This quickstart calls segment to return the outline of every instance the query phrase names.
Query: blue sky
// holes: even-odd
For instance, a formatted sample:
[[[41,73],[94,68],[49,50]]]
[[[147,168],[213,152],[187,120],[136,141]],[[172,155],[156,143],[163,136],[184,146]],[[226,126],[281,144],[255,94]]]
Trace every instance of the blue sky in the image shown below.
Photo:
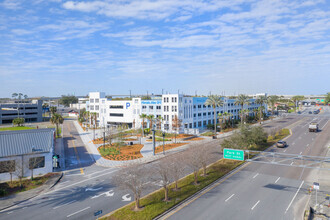
[[[243,93],[248,94],[264,92],[271,94],[322,94],[330,91],[330,0],[287,0],[221,0],[213,1],[191,0],[141,0],[137,1],[125,0],[98,1],[32,0],[4,0],[0,4],[0,97],[10,97],[13,92],[21,92],[30,96],[58,96],[64,94],[84,95],[91,91],[103,91],[109,94],[128,94],[131,89],[133,94],[150,93],[161,93],[162,89],[173,93],[179,90],[187,94],[200,94],[217,93],[234,94]]]

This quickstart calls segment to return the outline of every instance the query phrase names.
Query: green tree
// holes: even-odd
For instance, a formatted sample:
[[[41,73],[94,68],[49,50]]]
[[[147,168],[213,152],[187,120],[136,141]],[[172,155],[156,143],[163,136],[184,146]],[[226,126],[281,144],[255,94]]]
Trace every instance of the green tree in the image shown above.
[[[23,125],[25,121],[25,119],[23,118],[16,118],[14,119],[13,119],[12,123],[16,126],[23,126]]]
[[[263,108],[261,108],[265,106],[262,106],[268,102],[268,100],[267,96],[258,96],[255,102],[261,106],[257,109],[259,109],[260,122],[260,124],[263,117],[261,116],[263,116],[262,112]]]
[[[16,99],[18,95],[17,93],[13,93],[12,96],[13,99]]]
[[[62,116],[59,114],[55,114],[57,113],[53,114],[50,120],[52,124],[55,124],[56,128],[56,136],[59,136],[59,124],[63,124],[64,120]]]
[[[243,124],[243,113],[244,113],[243,111],[244,105],[248,105],[250,103],[249,98],[247,95],[243,94],[239,94],[234,104],[236,105],[240,105],[241,107],[241,112],[240,110],[241,116],[240,114],[241,120],[241,124]]]
[[[294,112],[296,112],[297,104],[297,102],[304,100],[304,96],[298,95],[294,96],[291,98],[291,100],[294,105]]]
[[[325,104],[329,104],[330,102],[330,92],[328,92],[325,98]]]
[[[52,117],[57,111],[57,107],[53,106],[51,106],[50,109],[51,116],[49,117]]]
[[[268,97],[268,103],[270,104],[272,111],[272,115],[274,115],[274,112],[275,104],[278,102],[279,98],[277,95],[272,95]]]
[[[140,117],[142,120],[142,139],[144,136],[144,128],[145,120],[147,117],[147,115],[145,114],[141,114]]]
[[[222,97],[217,95],[210,95],[204,104],[204,105],[209,106],[209,105],[212,106],[212,107],[214,111],[214,135],[216,135],[216,128],[217,120],[216,107],[221,106],[223,106],[224,103]]]
[[[150,114],[152,115],[147,115],[147,119],[149,120],[149,128],[150,130],[153,129],[153,125],[154,119],[155,118],[154,115]]]
[[[60,100],[60,104],[65,105],[63,106],[69,107],[71,103],[72,104],[76,103],[78,102],[78,98],[77,97],[68,95],[69,96],[62,95],[62,98]]]

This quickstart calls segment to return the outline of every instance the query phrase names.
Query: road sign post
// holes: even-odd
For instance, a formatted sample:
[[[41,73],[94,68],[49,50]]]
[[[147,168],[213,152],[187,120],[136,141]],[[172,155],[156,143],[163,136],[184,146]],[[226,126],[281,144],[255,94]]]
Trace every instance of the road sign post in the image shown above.
[[[316,209],[318,205],[317,198],[317,192],[319,189],[319,183],[315,182],[313,184],[313,188],[315,189],[316,193]]]
[[[223,158],[226,159],[230,159],[235,160],[244,161],[244,152],[243,150],[229,149],[225,148],[223,151]]]

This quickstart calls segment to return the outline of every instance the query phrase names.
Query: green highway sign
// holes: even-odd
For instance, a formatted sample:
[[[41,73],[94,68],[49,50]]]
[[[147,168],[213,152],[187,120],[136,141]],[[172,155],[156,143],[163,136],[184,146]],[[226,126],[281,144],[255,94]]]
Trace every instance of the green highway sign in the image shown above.
[[[244,151],[242,150],[230,149],[224,148],[223,153],[223,157],[224,159],[228,159],[244,161]]]

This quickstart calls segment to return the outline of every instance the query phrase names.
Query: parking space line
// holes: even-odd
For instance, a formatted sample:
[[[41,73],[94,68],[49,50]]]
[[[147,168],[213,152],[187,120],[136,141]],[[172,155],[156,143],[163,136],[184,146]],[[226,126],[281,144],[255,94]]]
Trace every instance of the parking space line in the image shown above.
[[[280,177],[278,177],[278,179],[274,182],[277,183],[279,181]]]
[[[259,174],[258,172],[253,178],[256,178]]]

